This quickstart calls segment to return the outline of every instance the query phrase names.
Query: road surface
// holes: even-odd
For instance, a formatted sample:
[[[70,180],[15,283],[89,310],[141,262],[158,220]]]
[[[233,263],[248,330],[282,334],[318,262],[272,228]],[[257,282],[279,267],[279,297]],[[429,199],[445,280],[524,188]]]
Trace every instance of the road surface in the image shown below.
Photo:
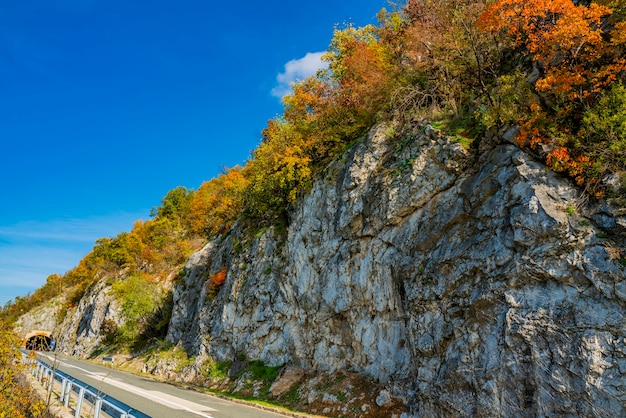
[[[288,416],[263,410],[222,399],[211,395],[179,388],[170,384],[161,382],[91,363],[79,360],[58,354],[39,353],[43,361],[72,376],[154,418],[274,418]]]

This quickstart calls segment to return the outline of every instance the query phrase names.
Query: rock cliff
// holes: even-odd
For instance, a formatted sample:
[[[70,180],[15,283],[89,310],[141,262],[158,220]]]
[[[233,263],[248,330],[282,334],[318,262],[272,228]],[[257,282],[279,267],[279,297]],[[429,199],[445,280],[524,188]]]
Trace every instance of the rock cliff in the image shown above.
[[[103,339],[100,331],[101,325],[106,318],[117,323],[123,323],[120,306],[118,302],[112,294],[112,290],[105,279],[97,281],[85,294],[80,301],[76,309],[69,312],[68,316],[56,327],[55,332],[59,337],[57,349],[67,354],[75,356],[89,356]]]
[[[290,364],[308,371],[353,370],[384,383],[392,394],[406,399],[408,413],[417,416],[626,416],[626,216],[605,205],[587,205],[577,189],[512,144],[488,137],[470,151],[427,126],[400,137],[391,126],[380,125],[323,173],[291,213],[286,232],[272,227],[254,236],[235,226],[225,238],[210,243],[188,260],[183,277],[174,290],[174,307],[167,338],[200,358],[210,356],[218,360],[232,360],[242,355],[273,365]],[[228,275],[218,293],[209,284],[208,277],[225,268]]]
[[[400,135],[396,126],[380,125],[325,170],[289,214],[288,227],[253,231],[236,224],[226,236],[209,243],[189,259],[174,286],[174,303],[167,339],[195,357],[197,367],[186,370],[182,380],[194,380],[207,356],[216,360],[259,359],[268,365],[287,365],[292,374],[354,371],[386,386],[379,398],[397,397],[405,402],[407,415],[419,417],[450,416],[626,416],[626,213],[605,204],[588,204],[578,190],[521,149],[492,135],[469,150],[426,125]],[[26,329],[54,329],[60,351],[88,357],[103,339],[99,329],[105,318],[121,325],[125,321],[106,279],[92,285],[76,308],[58,325],[55,319],[62,299],[23,317],[19,325]],[[226,270],[226,280],[218,290],[211,283],[210,276]]]

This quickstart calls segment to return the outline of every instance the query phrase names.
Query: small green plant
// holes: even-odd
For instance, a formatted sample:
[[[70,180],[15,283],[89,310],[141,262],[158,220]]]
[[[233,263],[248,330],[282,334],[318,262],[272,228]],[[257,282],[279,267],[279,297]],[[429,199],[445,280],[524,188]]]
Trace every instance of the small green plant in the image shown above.
[[[596,232],[596,237],[601,239],[605,239],[609,237],[609,235],[607,233],[603,232],[598,232],[597,234]]]
[[[576,208],[572,206],[568,205],[567,205],[565,209],[566,213],[570,216],[574,216],[576,213]]]
[[[388,138],[392,138],[394,137],[398,134],[396,129],[394,128],[396,127],[390,127],[386,129],[385,133],[385,137]]]
[[[460,144],[465,149],[469,149],[475,138],[478,133],[475,123],[470,116],[462,114],[454,117],[440,120],[431,124],[434,129],[439,130],[449,137],[452,142]]]
[[[216,361],[209,359],[203,364],[202,369],[203,375],[207,378],[213,380],[223,380],[228,376],[228,372],[232,366],[232,361]]]
[[[260,360],[252,360],[247,364],[246,370],[249,371],[254,378],[268,382],[272,382],[276,379],[278,371],[282,366],[267,366]]]
[[[400,168],[403,169],[407,169],[411,168],[415,160],[415,158],[408,158],[406,159],[400,163]]]

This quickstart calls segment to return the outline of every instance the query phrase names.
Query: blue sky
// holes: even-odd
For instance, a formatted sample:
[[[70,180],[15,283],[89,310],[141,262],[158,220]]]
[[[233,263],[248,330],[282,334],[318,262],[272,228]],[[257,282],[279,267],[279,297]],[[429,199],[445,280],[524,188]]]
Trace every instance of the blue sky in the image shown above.
[[[91,250],[96,238],[113,236],[131,229],[134,220],[148,218],[151,207],[157,206],[168,190],[180,185],[195,189],[204,181],[216,176],[223,167],[244,163],[259,141],[266,122],[282,112],[279,96],[288,91],[289,82],[316,69],[320,53],[328,47],[335,25],[352,23],[359,27],[375,21],[375,15],[387,3],[383,0],[357,0],[303,2],[242,0],[234,3],[193,0],[165,1],[73,0],[32,0],[0,3],[0,174],[0,304],[36,289],[52,273],[63,274]]]

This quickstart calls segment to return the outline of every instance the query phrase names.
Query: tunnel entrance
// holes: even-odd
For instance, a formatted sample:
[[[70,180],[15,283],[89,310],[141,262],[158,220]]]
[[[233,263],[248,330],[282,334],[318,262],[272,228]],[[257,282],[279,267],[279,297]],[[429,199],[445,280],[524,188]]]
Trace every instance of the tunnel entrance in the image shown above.
[[[51,333],[43,331],[33,331],[26,336],[23,341],[23,345],[25,349],[29,350],[44,351],[50,351],[54,350],[55,344],[54,338]]]

